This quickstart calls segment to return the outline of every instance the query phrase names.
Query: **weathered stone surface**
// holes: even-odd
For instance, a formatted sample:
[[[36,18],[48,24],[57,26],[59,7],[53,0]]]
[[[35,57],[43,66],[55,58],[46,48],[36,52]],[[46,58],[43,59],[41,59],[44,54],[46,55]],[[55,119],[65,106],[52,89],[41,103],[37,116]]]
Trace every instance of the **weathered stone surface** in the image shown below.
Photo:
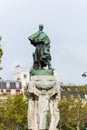
[[[31,80],[29,84],[28,91],[29,95],[28,108],[28,129],[34,130],[38,130],[42,129],[47,130],[54,130],[58,129],[56,127],[58,123],[59,119],[58,100],[59,102],[60,98],[60,87],[56,78],[56,76],[52,75],[42,75],[44,76],[40,75],[36,75],[38,76],[31,76]]]

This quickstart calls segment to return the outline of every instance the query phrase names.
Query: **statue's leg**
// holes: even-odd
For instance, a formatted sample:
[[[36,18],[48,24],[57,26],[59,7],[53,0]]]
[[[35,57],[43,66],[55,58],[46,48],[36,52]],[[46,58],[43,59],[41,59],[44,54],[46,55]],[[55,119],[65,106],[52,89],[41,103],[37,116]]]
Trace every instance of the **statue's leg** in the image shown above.
[[[53,97],[50,101],[50,107],[51,117],[51,121],[50,125],[49,130],[57,130],[57,126],[59,121],[59,114],[58,105],[58,101],[56,97],[55,96],[53,100]]]
[[[54,104],[55,114],[55,130],[57,130],[57,127],[59,122],[60,116],[58,106],[58,98],[59,100],[58,96],[57,94],[54,100]]]
[[[51,65],[51,63],[49,59],[48,61],[48,69],[53,69]]]
[[[36,61],[33,65],[33,69],[37,70],[38,69],[38,65]]]
[[[50,115],[49,110],[49,101],[47,97],[45,96],[39,96],[38,105],[38,120],[39,130],[48,130],[49,124],[49,113]],[[44,105],[44,103],[45,103],[45,104]]]
[[[38,68],[39,64],[38,66],[37,56],[37,52],[36,50],[34,54],[33,52],[33,69],[37,70],[39,67]]]
[[[51,120],[49,128],[49,130],[54,130],[54,129],[55,125],[54,127],[55,121],[55,115],[54,108],[54,104],[53,100],[50,100],[50,110],[51,116]]]
[[[33,130],[33,126],[34,124],[33,120],[34,116],[34,102],[32,98],[30,97],[29,96],[28,107],[28,130]]]
[[[37,68],[35,69],[41,69],[41,61],[40,63],[41,54],[40,45],[38,45],[36,46],[35,55],[35,63]]]
[[[33,100],[30,96],[29,98],[28,105],[28,130],[38,130],[37,116],[37,100]]]

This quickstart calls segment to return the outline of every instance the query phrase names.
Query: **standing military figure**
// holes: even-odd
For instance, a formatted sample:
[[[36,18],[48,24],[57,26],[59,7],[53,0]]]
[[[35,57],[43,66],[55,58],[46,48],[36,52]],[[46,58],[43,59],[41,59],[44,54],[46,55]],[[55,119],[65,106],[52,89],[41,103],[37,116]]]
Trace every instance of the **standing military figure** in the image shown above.
[[[33,59],[34,61],[33,68],[37,70],[38,69],[44,69],[42,68],[48,66],[48,69],[52,69],[50,61],[51,61],[50,48],[50,40],[46,33],[44,32],[43,31],[43,25],[40,24],[39,27],[39,31],[35,33],[28,37],[28,38],[30,41],[32,45],[36,47],[35,52],[34,54],[33,52]]]

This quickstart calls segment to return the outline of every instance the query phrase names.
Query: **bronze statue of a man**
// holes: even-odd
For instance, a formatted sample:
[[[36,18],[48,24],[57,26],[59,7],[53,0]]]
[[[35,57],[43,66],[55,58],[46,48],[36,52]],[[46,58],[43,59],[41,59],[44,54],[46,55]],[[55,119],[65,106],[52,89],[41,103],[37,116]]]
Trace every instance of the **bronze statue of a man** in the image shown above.
[[[50,40],[46,33],[44,32],[43,31],[43,26],[41,23],[39,26],[39,31],[35,33],[28,37],[28,38],[33,46],[36,47],[35,52],[34,54],[33,52],[33,57],[34,61],[33,68],[37,70],[38,69],[43,69],[44,66],[45,68],[48,64],[48,68],[51,69],[52,69],[50,61],[51,61],[50,48]]]

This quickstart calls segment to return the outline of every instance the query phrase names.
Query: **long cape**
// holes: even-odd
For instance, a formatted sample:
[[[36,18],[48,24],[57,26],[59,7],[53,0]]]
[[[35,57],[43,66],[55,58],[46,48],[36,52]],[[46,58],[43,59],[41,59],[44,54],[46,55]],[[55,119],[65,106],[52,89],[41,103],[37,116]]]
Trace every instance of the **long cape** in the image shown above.
[[[28,38],[31,42],[31,45],[32,43],[35,47],[37,44],[38,43],[43,42],[45,44],[50,44],[50,40],[46,33],[43,32],[43,31],[39,31],[35,33],[28,37]]]

